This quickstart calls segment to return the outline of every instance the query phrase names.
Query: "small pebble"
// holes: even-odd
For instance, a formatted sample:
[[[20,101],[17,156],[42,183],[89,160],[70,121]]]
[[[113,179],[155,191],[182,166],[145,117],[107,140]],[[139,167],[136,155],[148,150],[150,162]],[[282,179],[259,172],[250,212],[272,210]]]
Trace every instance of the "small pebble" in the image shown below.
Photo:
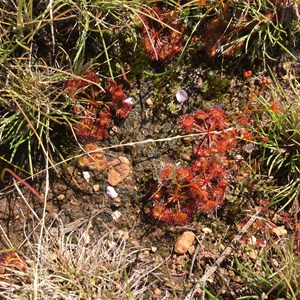
[[[62,201],[65,199],[65,195],[64,194],[60,194],[57,196],[57,200]]]
[[[212,232],[213,231],[209,228],[207,227],[203,227],[205,228],[202,228],[202,232],[206,234],[211,234]]]
[[[113,126],[111,130],[116,133],[118,133],[119,130],[117,126]]]
[[[146,104],[150,107],[153,106],[153,100],[151,98],[147,98],[146,100]]]
[[[112,211],[111,215],[114,221],[117,221],[121,216],[121,212],[117,210],[113,212]]]
[[[134,98],[130,97],[126,99],[122,102],[130,105],[133,105],[133,99]]]
[[[151,249],[151,250],[154,254],[157,250],[157,247],[152,246]]]
[[[253,152],[254,148],[255,148],[253,143],[249,143],[244,146],[244,150],[248,153],[249,153]]]
[[[193,244],[195,239],[195,235],[193,232],[189,231],[185,231],[184,233],[177,238],[174,249],[175,253],[180,254],[185,254],[192,245]]]
[[[115,199],[114,197],[114,201],[116,204],[120,204],[121,203],[121,199],[118,195]]]
[[[85,182],[89,182],[89,181],[91,177],[90,173],[88,171],[84,171],[82,172],[83,178],[87,181]]]
[[[153,292],[155,296],[161,296],[162,293],[161,289],[157,288],[153,291]]]
[[[116,198],[118,195],[118,194],[114,188],[115,187],[109,186],[107,186],[107,192],[106,192],[108,196],[112,199]]]
[[[94,186],[93,184],[93,191],[95,192],[99,191],[100,187],[100,185],[99,184],[95,184]]]

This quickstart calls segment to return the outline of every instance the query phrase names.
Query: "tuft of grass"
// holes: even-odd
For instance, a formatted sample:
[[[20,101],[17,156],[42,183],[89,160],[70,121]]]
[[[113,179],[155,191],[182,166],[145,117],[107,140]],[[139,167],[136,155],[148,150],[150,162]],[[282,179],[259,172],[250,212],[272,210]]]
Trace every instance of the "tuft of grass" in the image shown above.
[[[68,103],[61,95],[60,87],[63,81],[65,74],[57,70],[41,65],[32,66],[29,62],[19,60],[15,60],[8,66],[2,66],[2,78],[7,77],[0,84],[0,109],[1,113],[0,124],[0,142],[7,154],[0,158],[11,164],[17,159],[20,163],[20,158],[28,162],[24,166],[26,172],[33,175],[35,167],[36,158],[42,153],[44,158],[48,158],[51,165],[55,165],[52,155],[56,149],[53,139],[53,134],[55,127],[59,127],[70,122],[71,116],[65,111]]]
[[[270,249],[263,252],[259,260],[255,262],[248,261],[248,263],[237,261],[237,269],[245,282],[247,282],[247,286],[249,289],[249,294],[246,296],[242,296],[236,299],[242,300],[243,299],[274,299],[297,300],[300,296],[300,280],[299,276],[300,272],[300,257],[295,255],[293,252],[293,242],[289,242],[289,245],[287,246],[288,241],[281,241]]]
[[[271,100],[261,95],[256,99],[266,108],[268,115],[268,124],[260,133],[268,139],[258,144],[262,150],[261,162],[267,169],[267,175],[274,177],[278,184],[274,189],[275,197],[272,203],[274,204],[279,202],[283,203],[283,207],[292,202],[298,196],[300,187],[300,97],[299,90],[300,86],[297,80],[290,81],[287,90],[274,79],[274,84],[270,86]]]
[[[270,0],[266,1],[260,0],[253,0],[249,1],[229,1],[225,3],[222,1],[215,7],[216,14],[212,15],[214,18],[207,26],[205,39],[207,44],[206,47],[210,56],[221,55],[229,57],[246,56],[250,58],[250,61],[259,60],[263,61],[264,69],[266,69],[267,61],[275,60],[279,53],[285,53],[296,60],[295,55],[291,49],[296,49],[299,37],[299,10],[298,5],[288,1],[280,1]]]
[[[245,22],[244,26],[249,28],[249,32],[235,41],[235,43],[239,43],[241,41],[245,41],[245,51],[251,58],[253,60],[260,54],[264,62],[267,60],[274,60],[274,55],[276,50],[280,50],[288,54],[292,57],[295,58],[294,54],[288,49],[291,48],[286,46],[288,42],[292,46],[297,41],[291,36],[294,36],[293,28],[290,26],[292,22],[299,22],[293,14],[293,5],[287,1],[267,1],[255,0],[250,2],[244,1],[236,4],[237,13],[239,11],[242,17],[250,18]]]
[[[144,299],[154,281],[149,279],[152,273],[163,263],[154,260],[142,261],[138,259],[138,254],[146,250],[145,248],[129,246],[125,237],[115,230],[105,230],[97,240],[92,240],[89,234],[90,223],[86,228],[79,229],[75,227],[70,233],[64,234],[63,227],[53,227],[41,231],[37,228],[27,240],[29,253],[27,259],[29,263],[26,273],[18,274],[17,278],[21,277],[22,281],[16,282],[13,286],[0,281],[0,291],[2,299],[74,299]],[[36,237],[37,243],[32,242]]]

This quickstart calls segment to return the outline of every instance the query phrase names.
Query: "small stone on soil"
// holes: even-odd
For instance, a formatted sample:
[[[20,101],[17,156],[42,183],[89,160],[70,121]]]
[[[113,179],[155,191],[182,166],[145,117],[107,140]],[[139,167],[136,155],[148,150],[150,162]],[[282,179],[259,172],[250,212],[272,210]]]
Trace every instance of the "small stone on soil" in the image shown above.
[[[151,250],[154,254],[157,250],[157,247],[152,246],[151,249]]]
[[[87,181],[85,182],[89,182],[89,181],[91,177],[90,173],[88,171],[84,171],[82,172],[83,178]]]
[[[112,199],[116,198],[118,195],[118,194],[114,188],[115,187],[109,186],[107,186],[107,195]]]
[[[119,156],[118,158],[108,163],[108,170],[109,168],[108,175],[108,180],[107,178],[108,183],[112,186],[116,186],[117,184],[121,182],[129,175],[131,171],[130,164],[129,160],[125,157]]]
[[[121,212],[117,210],[113,212],[112,211],[111,215],[114,221],[117,221],[121,216]]]
[[[204,228],[202,228],[202,232],[206,234],[211,234],[212,232],[212,230],[210,228],[206,227]]]
[[[57,196],[57,200],[62,201],[65,199],[65,195],[64,194],[60,194]]]
[[[120,130],[118,128],[117,126],[113,126],[111,130],[116,133]]]
[[[100,187],[100,185],[99,184],[95,184],[94,186],[93,184],[93,191],[95,192],[99,191]]]
[[[178,254],[183,254],[187,252],[188,250],[192,245],[195,239],[195,235],[194,233],[190,231],[186,231],[180,236],[178,238],[175,245],[174,251]]]
[[[149,107],[153,106],[153,102],[152,98],[148,98],[146,99],[146,103]]]
[[[120,204],[121,203],[121,199],[118,195],[114,200],[115,205],[116,204]]]
[[[160,296],[162,293],[161,289],[157,288],[153,291],[153,292],[155,296]]]

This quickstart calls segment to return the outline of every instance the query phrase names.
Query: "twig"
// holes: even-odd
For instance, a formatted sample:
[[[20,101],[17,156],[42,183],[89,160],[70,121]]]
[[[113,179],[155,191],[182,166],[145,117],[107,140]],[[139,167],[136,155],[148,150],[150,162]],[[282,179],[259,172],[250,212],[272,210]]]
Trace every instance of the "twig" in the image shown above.
[[[22,192],[18,186],[16,181],[14,179],[14,184],[17,191],[23,200],[24,202],[30,210],[33,215],[38,221],[40,224],[41,222],[41,220],[33,209],[29,204],[27,200],[24,196]]]
[[[104,147],[100,147],[95,150],[90,151],[86,151],[81,147],[84,151],[85,152],[79,154],[63,160],[50,166],[46,169],[40,171],[32,175],[25,179],[26,180],[30,178],[32,178],[43,173],[47,170],[49,170],[60,165],[65,164],[71,161],[79,158],[83,156],[83,155],[96,153],[101,152],[107,150],[125,147],[132,147],[146,144],[151,143],[153,144],[161,142],[170,142],[176,140],[187,138],[199,138],[203,137],[207,134],[205,133],[192,133],[194,134],[178,135],[166,138],[152,139],[148,139],[139,141],[131,142]],[[231,131],[235,129],[231,127],[222,131],[215,131],[209,132],[212,134],[220,134],[225,131]],[[5,187],[2,191],[7,189],[9,187]],[[0,159],[2,159],[1,156]]]
[[[233,250],[234,244],[236,244],[248,230],[257,218],[261,211],[261,209],[259,209],[249,220],[243,227],[232,241],[230,246],[226,247],[226,248],[222,253],[221,255],[210,268],[208,268],[202,277],[194,286],[184,299],[185,300],[191,300],[193,297],[197,289],[201,288],[201,286],[205,286],[205,284],[208,279],[211,275],[215,273],[218,268],[227,256],[229,256]]]
[[[57,218],[57,215],[54,208],[49,204],[45,203],[45,202],[42,196],[29,184],[23,179],[10,169],[8,168],[4,168],[1,173],[0,178],[1,181],[5,181],[4,178],[5,172],[9,172],[13,177],[29,189],[38,199],[45,207],[46,210],[50,213],[52,217]],[[48,167],[47,170],[49,169]]]
[[[196,248],[192,259],[190,268],[188,276],[188,280],[189,279],[191,278],[194,266],[194,265],[196,258],[197,257],[200,250],[200,243],[199,240]]]

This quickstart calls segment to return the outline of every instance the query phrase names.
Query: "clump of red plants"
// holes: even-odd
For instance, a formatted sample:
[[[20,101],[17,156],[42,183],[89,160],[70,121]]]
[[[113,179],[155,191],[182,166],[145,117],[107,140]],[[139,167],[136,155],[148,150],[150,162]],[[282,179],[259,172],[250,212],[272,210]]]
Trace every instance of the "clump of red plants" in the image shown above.
[[[242,153],[251,153],[254,147],[252,143],[256,138],[264,142],[268,140],[267,136],[258,134],[259,129],[255,129],[256,135],[252,134],[251,123],[251,117],[253,113],[259,113],[269,111],[279,113],[276,101],[271,101],[268,107],[261,108],[251,107],[254,97],[262,94],[272,82],[269,77],[262,77],[258,83],[258,88],[254,87],[252,72],[247,70],[243,76],[248,82],[250,89],[248,101],[240,114],[228,119],[223,109],[219,107],[213,107],[208,110],[199,110],[183,116],[178,121],[186,134],[197,134],[196,142],[193,146],[189,166],[183,166],[176,163],[168,163],[160,170],[158,179],[152,187],[150,192],[151,208],[150,213],[155,220],[179,224],[186,224],[195,214],[213,212],[224,204],[228,185],[238,178],[238,169],[243,160]]]
[[[170,163],[160,170],[158,182],[153,186],[153,190],[150,198],[152,202],[151,214],[154,219],[168,223],[185,224],[195,214],[200,212],[207,213],[212,212],[223,205],[227,188],[231,174],[236,170],[237,160],[232,157],[238,142],[238,130],[234,127],[229,127],[225,119],[225,113],[220,107],[214,107],[209,110],[197,110],[196,112],[180,117],[179,122],[186,134],[196,133],[200,135],[192,149],[192,154],[191,161],[189,166],[180,166]]]
[[[153,61],[159,61],[164,63],[168,63],[174,60],[177,54],[181,52],[183,48],[183,34],[185,27],[183,23],[177,19],[178,13],[172,9],[166,8],[153,7],[148,11],[149,15],[142,14],[139,16],[142,22],[141,31],[142,36],[147,55]]]
[[[91,140],[102,140],[108,136],[108,131],[113,125],[115,121],[126,119],[132,107],[132,102],[131,98],[127,98],[122,88],[122,84],[118,84],[113,80],[107,80],[104,89],[99,87],[100,78],[93,72],[88,72],[86,75],[79,79],[73,79],[68,81],[65,87],[67,94],[71,99],[72,111],[77,122],[73,125],[73,129],[76,136],[79,137]]]

